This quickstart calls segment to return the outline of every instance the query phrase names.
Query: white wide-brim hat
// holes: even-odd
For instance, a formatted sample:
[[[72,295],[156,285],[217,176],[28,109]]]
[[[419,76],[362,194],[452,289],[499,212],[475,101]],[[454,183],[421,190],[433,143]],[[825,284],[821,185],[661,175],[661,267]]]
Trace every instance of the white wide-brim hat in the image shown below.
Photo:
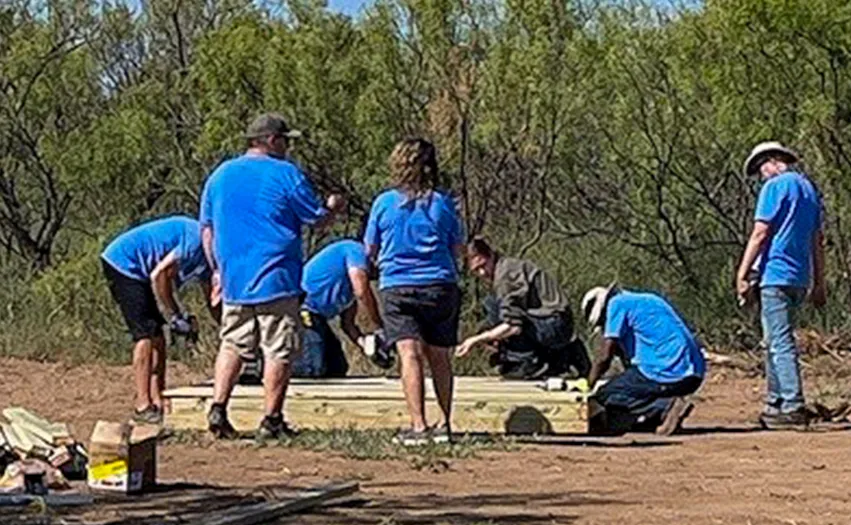
[[[754,175],[763,163],[771,156],[785,157],[786,161],[791,164],[796,163],[801,159],[796,152],[776,141],[763,142],[755,146],[745,161],[743,167],[743,171],[746,176]]]
[[[616,288],[618,283],[614,282],[607,287],[594,287],[585,294],[582,300],[581,307],[587,321],[590,325],[595,327],[599,325],[607,302]]]

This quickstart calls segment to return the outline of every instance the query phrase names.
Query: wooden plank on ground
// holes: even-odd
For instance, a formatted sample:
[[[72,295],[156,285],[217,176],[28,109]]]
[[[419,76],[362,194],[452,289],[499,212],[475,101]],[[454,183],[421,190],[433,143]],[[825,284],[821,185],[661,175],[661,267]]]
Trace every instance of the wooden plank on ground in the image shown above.
[[[308,491],[293,499],[281,501],[269,501],[246,506],[240,506],[224,511],[217,516],[206,516],[202,519],[191,523],[191,525],[257,525],[269,523],[286,515],[294,514],[355,493],[359,490],[358,482],[348,482],[346,483],[336,484]]]
[[[587,433],[587,404],[584,395],[568,392],[548,392],[538,389],[533,382],[514,382],[507,391],[470,391],[470,385],[476,383],[480,387],[489,383],[484,381],[468,381],[475,378],[461,378],[457,383],[453,406],[453,427],[457,432],[522,433]],[[293,391],[288,394],[285,409],[288,419],[298,427],[323,429],[338,428],[379,429],[405,427],[409,419],[404,398],[398,383],[393,381],[392,388],[366,394],[359,388],[350,388],[348,394],[341,392],[329,394],[315,384],[310,385],[311,391]],[[211,403],[212,389],[208,387],[191,387],[165,392],[171,403],[171,411],[167,416],[167,423],[178,429],[206,429],[206,413]],[[263,416],[262,387],[242,387],[242,395],[233,397],[229,407],[231,421],[239,431],[250,431],[256,428]],[[436,419],[438,411],[430,385],[427,389],[427,418]],[[496,381],[490,380],[490,386],[496,388]]]

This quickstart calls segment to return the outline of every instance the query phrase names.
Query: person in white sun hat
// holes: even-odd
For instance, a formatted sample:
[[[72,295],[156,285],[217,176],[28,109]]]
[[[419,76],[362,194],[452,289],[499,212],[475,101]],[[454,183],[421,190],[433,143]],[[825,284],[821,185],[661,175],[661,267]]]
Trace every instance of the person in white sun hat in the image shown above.
[[[619,356],[626,371],[607,382],[594,393],[589,402],[589,425],[592,435],[619,435],[631,431],[653,431],[661,435],[669,435],[677,431],[694,406],[685,397],[695,392],[702,383],[705,371],[705,361],[698,341],[683,319],[670,303],[657,294],[622,290],[614,284],[607,287],[596,287],[587,292],[582,301],[582,310],[586,319],[596,332],[602,331],[602,340],[588,379],[591,390],[608,370],[614,357]]]
[[[764,182],[757,201],[753,229],[737,271],[736,290],[741,305],[753,297],[759,298],[764,339],[768,346],[766,361],[767,397],[760,421],[765,428],[776,429],[804,427],[808,424],[808,414],[805,408],[796,346],[794,338],[795,314],[806,296],[808,287],[812,284],[811,299],[816,306],[823,306],[825,299],[823,238],[822,230],[823,216],[822,201],[817,189],[810,179],[794,166],[799,162],[798,154],[778,142],[764,142],[757,145],[746,159],[743,169],[746,176],[760,175]]]

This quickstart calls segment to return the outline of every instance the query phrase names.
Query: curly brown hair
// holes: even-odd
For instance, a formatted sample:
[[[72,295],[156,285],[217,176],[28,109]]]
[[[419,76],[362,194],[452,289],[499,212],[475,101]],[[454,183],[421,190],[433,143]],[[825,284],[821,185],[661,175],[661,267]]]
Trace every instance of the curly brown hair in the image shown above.
[[[432,143],[422,138],[405,139],[396,144],[389,158],[389,166],[392,184],[400,190],[415,198],[426,194],[438,186],[439,174],[436,149]]]

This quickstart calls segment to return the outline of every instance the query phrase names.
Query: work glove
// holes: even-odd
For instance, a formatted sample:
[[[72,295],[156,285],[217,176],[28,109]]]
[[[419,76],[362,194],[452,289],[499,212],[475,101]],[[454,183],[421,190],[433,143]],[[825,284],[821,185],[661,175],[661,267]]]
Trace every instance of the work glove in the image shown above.
[[[197,333],[195,320],[194,317],[183,312],[179,312],[172,315],[169,323],[169,327],[172,334],[191,338]]]
[[[383,330],[378,330],[373,333],[358,338],[358,344],[372,363],[384,369],[388,369],[393,366],[395,359],[393,353],[393,346],[386,345],[385,338]]]

